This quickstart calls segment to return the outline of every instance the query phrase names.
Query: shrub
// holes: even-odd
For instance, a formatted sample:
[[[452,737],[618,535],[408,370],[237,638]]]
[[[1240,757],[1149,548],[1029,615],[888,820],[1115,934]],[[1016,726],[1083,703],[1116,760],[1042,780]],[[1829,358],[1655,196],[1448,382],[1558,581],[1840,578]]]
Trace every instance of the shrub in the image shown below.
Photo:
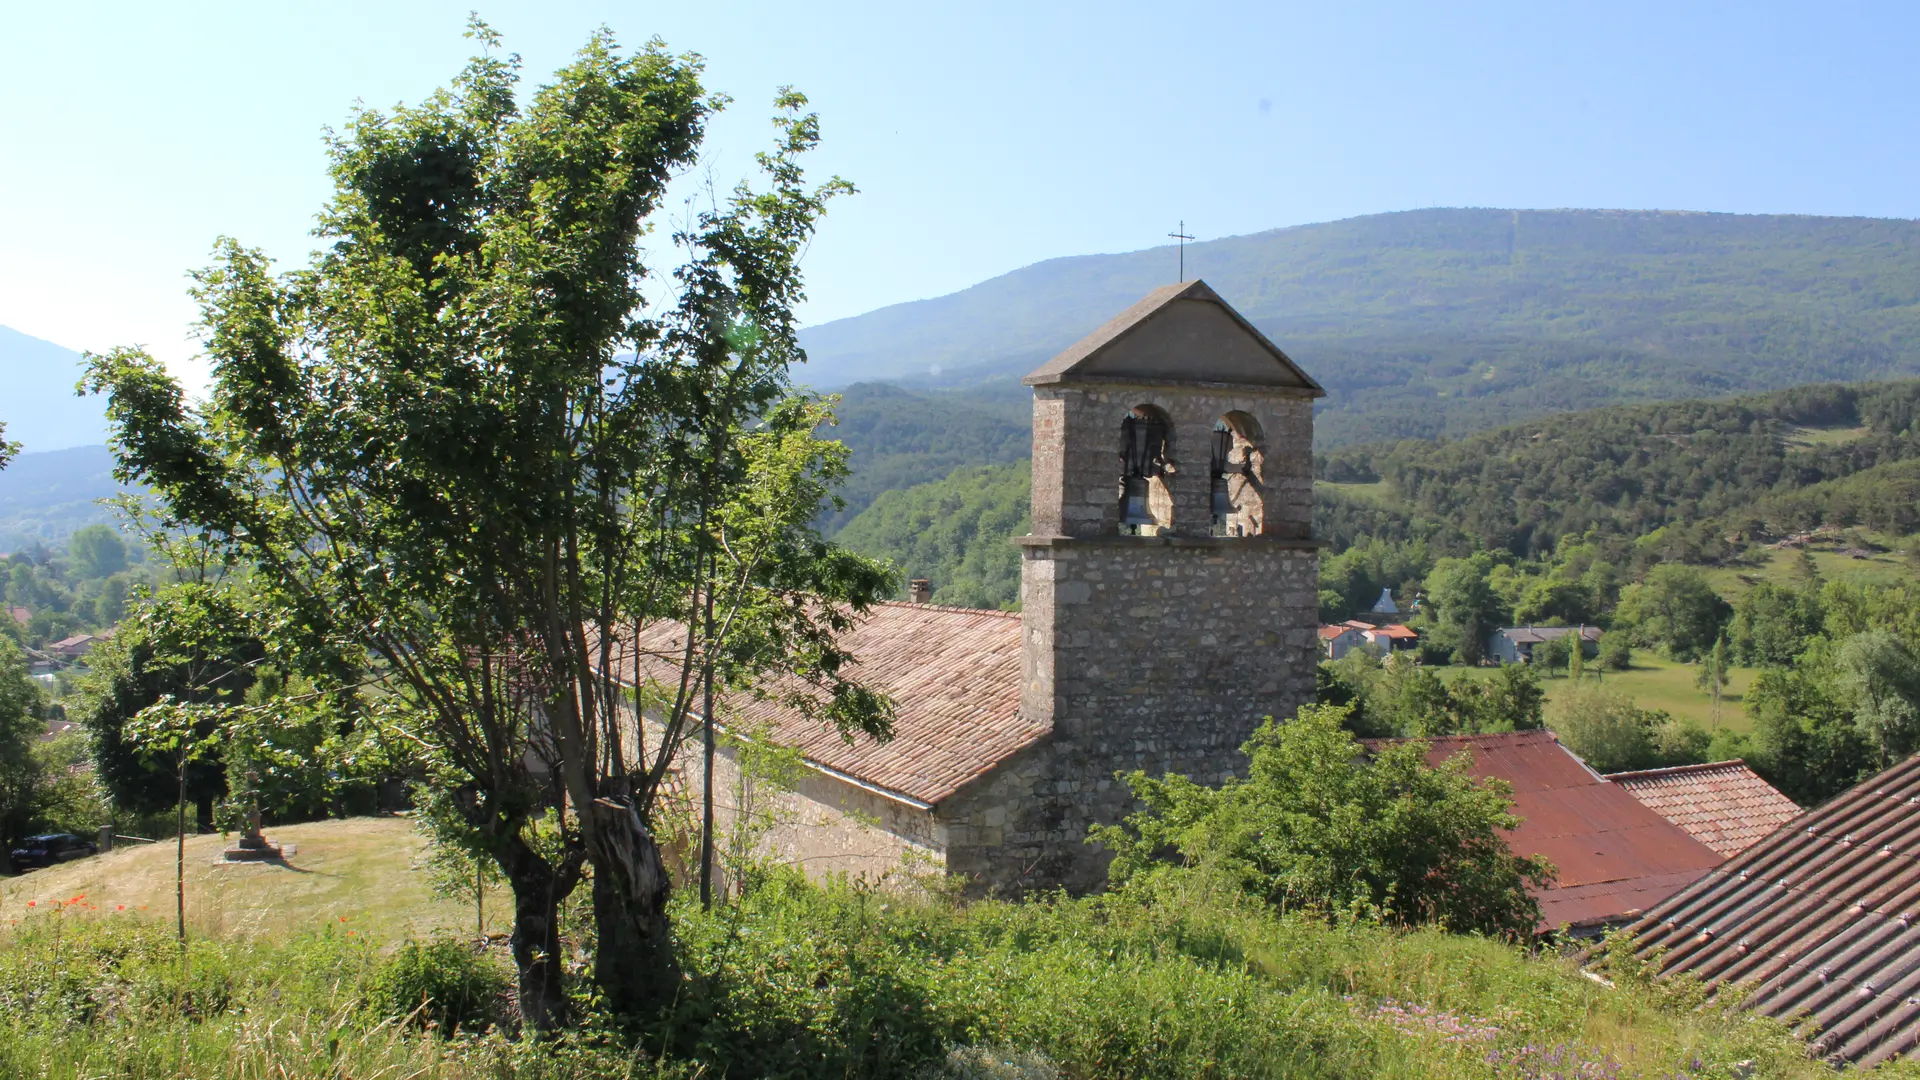
[[[386,1018],[401,1019],[451,1035],[457,1031],[483,1031],[494,1023],[500,999],[510,987],[506,975],[491,959],[462,942],[443,938],[424,943],[407,942],[373,974],[367,993],[369,1007]]]
[[[1234,779],[1216,790],[1175,775],[1155,779],[1137,771],[1125,779],[1145,808],[1118,826],[1095,826],[1092,837],[1116,852],[1111,874],[1119,885],[1203,870],[1276,907],[1339,910],[1357,907],[1391,912],[1396,921],[1441,923],[1457,929],[1526,936],[1535,929],[1540,912],[1527,887],[1551,881],[1551,870],[1542,859],[1517,857],[1508,848],[1503,831],[1516,826],[1509,784],[1474,779],[1459,755],[1436,769],[1425,762],[1427,744],[1416,741],[1384,746],[1369,757],[1344,729],[1345,708],[1307,705],[1289,723],[1265,723],[1242,749],[1249,759],[1246,780]]]

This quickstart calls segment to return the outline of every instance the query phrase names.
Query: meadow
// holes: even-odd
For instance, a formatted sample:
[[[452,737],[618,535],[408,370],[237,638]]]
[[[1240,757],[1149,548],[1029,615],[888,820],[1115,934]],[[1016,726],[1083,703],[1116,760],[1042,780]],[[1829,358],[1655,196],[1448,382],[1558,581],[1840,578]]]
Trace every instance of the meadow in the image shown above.
[[[660,1016],[621,1030],[594,1024],[547,1043],[513,1039],[502,950],[449,936],[458,919],[417,890],[403,821],[303,825],[294,867],[335,875],[339,888],[309,889],[293,867],[192,893],[197,932],[182,950],[168,920],[116,900],[150,895],[142,873],[125,882],[99,869],[137,869],[132,858],[103,859],[10,883],[0,926],[0,1075],[38,1080],[203,1078],[585,1080],[602,1077],[1390,1077],[1809,1077],[1829,1075],[1781,1025],[1706,1005],[1686,986],[1654,987],[1632,966],[1592,979],[1567,958],[1481,938],[1301,912],[1280,914],[1196,879],[1177,892],[1012,903],[813,884],[769,868],[742,900],[705,914],[682,898],[675,907],[683,979],[678,997]],[[583,963],[591,922],[570,909],[571,960]],[[438,1001],[455,986],[471,991],[460,1009]],[[100,892],[41,901],[85,882]]]

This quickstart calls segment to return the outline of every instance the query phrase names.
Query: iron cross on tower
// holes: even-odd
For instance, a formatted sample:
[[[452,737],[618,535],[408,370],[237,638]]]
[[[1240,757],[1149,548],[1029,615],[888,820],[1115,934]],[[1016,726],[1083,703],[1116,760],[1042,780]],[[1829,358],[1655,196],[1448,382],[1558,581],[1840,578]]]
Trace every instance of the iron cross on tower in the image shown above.
[[[1171,238],[1175,238],[1178,242],[1179,252],[1179,281],[1184,283],[1184,243],[1193,240],[1193,236],[1186,234],[1184,230],[1184,223],[1182,219],[1175,233],[1166,234]]]

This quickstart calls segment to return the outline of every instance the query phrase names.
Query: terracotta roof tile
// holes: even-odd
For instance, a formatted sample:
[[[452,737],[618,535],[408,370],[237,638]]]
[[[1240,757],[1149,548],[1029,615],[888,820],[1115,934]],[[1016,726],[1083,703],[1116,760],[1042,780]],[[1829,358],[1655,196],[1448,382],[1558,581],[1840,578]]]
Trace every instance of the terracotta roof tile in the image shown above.
[[[1608,779],[1626,788],[1640,801],[1722,855],[1735,856],[1800,814],[1802,810],[1739,760],[1725,762],[1611,774]]]
[[[720,719],[735,730],[762,728],[779,744],[799,751],[809,762],[926,804],[937,804],[1015,753],[1049,734],[1048,726],[1028,722],[1021,713],[1022,633],[1019,614],[932,605],[888,602],[878,605],[839,642],[856,658],[851,677],[891,696],[897,706],[892,739],[883,743],[861,734],[849,740],[825,722],[810,720],[791,709],[743,695],[727,700]],[[642,657],[670,657],[685,637],[678,624],[657,623],[641,635]],[[678,679],[678,666],[660,658],[641,665],[655,679]],[[620,680],[631,685],[636,680],[630,662]]]

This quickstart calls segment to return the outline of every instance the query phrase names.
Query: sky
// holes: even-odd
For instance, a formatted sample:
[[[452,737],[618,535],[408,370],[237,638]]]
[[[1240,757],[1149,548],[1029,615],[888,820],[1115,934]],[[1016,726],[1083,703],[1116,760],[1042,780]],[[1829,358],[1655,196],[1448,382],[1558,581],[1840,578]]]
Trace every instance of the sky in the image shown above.
[[[808,167],[854,181],[860,194],[834,204],[806,258],[809,324],[948,292],[1044,258],[1155,247],[1181,222],[1200,240],[1372,213],[1433,206],[1586,207],[1920,217],[1920,6],[1907,3],[1124,3],[810,4],[713,1],[676,3],[489,2],[479,10],[520,57],[531,90],[603,24],[630,45],[654,36],[707,58],[707,84],[735,101],[711,129],[705,162],[678,190],[742,179],[770,137],[770,100],[784,83],[805,91],[822,118],[824,141]],[[476,46],[461,35],[474,0],[223,4],[0,0],[0,324],[78,350],[142,343],[191,381],[198,373],[186,274],[227,234],[295,266],[312,250],[312,220],[328,193],[322,133],[354,108],[417,101],[450,78]]]

